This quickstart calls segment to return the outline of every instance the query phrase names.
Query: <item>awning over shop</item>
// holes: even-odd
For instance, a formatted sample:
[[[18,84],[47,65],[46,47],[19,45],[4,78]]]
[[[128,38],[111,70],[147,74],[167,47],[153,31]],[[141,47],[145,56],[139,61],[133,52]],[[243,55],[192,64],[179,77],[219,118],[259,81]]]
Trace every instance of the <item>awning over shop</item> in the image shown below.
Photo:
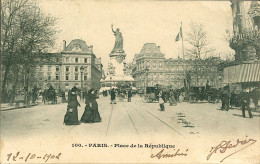
[[[231,67],[224,68],[224,82],[222,83],[235,83],[252,82],[260,82],[260,62],[255,63],[243,64],[242,64],[234,66],[229,66]]]

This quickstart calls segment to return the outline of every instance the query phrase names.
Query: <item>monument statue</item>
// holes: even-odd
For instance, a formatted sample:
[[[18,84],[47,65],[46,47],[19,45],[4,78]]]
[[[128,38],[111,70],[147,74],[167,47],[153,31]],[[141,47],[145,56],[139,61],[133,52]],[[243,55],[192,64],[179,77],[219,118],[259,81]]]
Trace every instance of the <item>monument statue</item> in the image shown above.
[[[115,38],[115,42],[114,47],[112,51],[112,53],[115,52],[124,52],[123,47],[123,40],[122,33],[121,33],[119,28],[116,29],[116,31],[114,31],[113,26],[113,24],[111,26],[113,34],[114,32]]]

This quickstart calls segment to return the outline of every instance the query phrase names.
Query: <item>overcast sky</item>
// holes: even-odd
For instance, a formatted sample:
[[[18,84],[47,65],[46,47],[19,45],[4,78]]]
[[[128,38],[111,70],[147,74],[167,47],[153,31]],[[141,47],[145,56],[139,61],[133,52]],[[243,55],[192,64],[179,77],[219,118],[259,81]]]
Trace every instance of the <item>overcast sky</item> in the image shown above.
[[[86,41],[87,45],[93,45],[93,50],[97,57],[101,57],[103,65],[107,66],[109,55],[113,47],[115,39],[111,29],[112,22],[115,28],[120,28],[124,39],[124,49],[127,55],[126,60],[131,61],[135,54],[139,53],[144,43],[155,43],[161,47],[161,51],[165,54],[166,58],[177,58],[181,47],[181,42],[175,42],[175,38],[179,31],[181,21],[183,24],[184,40],[185,34],[189,29],[189,23],[192,21],[204,24],[207,32],[212,43],[212,47],[216,47],[216,52],[230,53],[234,52],[229,47],[228,43],[224,38],[226,30],[232,28],[232,15],[229,1],[203,1],[199,2],[195,1],[111,1],[61,0],[40,0],[40,7],[46,12],[60,19],[58,26],[62,30],[58,36],[57,43],[57,51],[61,49],[63,40],[67,40],[67,44],[74,39],[81,39]]]

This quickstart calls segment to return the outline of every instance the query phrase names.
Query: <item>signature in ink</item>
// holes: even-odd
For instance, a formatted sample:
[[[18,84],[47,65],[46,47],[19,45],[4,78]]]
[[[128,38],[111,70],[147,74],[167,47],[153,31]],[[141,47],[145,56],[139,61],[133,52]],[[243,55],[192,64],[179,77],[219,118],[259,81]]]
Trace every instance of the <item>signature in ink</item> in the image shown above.
[[[172,158],[176,156],[187,156],[187,153],[182,153],[180,153],[180,149],[179,149],[173,154],[163,154],[164,150],[163,148],[161,151],[154,155],[153,153],[151,156],[151,158],[153,158],[157,157],[158,159],[163,158]],[[186,152],[189,150],[187,149],[186,149]]]
[[[207,156],[207,160],[209,160],[213,154],[218,152],[218,149],[220,153],[225,153],[227,149],[232,149],[237,147],[238,146],[245,146],[243,147],[238,150],[237,150],[234,152],[223,158],[220,162],[222,162],[227,158],[231,156],[248,147],[256,142],[258,140],[252,139],[247,139],[243,140],[237,139],[235,143],[233,143],[230,141],[221,141],[221,143],[215,147],[212,147],[212,148],[209,155]]]

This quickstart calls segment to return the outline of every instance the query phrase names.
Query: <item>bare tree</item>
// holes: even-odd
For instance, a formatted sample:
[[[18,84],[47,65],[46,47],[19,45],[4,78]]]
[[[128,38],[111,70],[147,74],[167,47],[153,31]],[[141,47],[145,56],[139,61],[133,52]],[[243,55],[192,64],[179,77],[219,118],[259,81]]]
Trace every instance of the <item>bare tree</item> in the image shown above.
[[[13,93],[16,85],[19,81],[19,77],[25,80],[23,86],[24,84],[25,91],[28,91],[28,87],[30,78],[34,78],[32,72],[38,63],[38,55],[40,51],[45,51],[54,46],[55,39],[55,35],[58,31],[55,26],[57,22],[57,19],[43,13],[36,2],[28,0],[8,0],[3,3],[2,12],[1,23],[2,33],[1,42],[2,40],[1,49],[3,58],[2,65],[4,75],[2,78],[2,95],[6,95],[7,84],[13,85]],[[8,76],[12,74],[13,80],[7,83]]]
[[[17,0],[15,1],[6,1],[2,3],[1,18],[1,46],[2,60],[1,67],[3,75],[2,78],[2,83],[1,92],[2,98],[7,96],[6,95],[6,86],[8,78],[8,76],[14,63],[14,59],[16,54],[16,47],[18,38],[19,38],[17,22],[17,18],[20,12],[27,2],[26,0]]]
[[[190,25],[190,32],[187,33],[187,37],[186,41],[189,43],[188,47],[190,47],[186,49],[187,55],[189,55],[190,58],[194,59],[202,59],[202,56],[204,60],[207,56],[208,55],[214,51],[214,49],[208,47],[209,44],[208,37],[207,33],[204,27],[204,25],[197,23],[191,22]]]
[[[195,23],[196,22],[191,22],[190,25],[190,30],[187,34],[187,38],[186,41],[188,44],[186,50],[186,54],[188,58],[193,59],[193,64],[192,73],[196,78],[196,83],[198,86],[199,82],[199,78],[205,76],[203,75],[206,69],[205,61],[204,61],[207,57],[211,56],[210,54],[214,52],[214,49],[210,48],[209,49],[209,45],[208,36],[203,24]]]

